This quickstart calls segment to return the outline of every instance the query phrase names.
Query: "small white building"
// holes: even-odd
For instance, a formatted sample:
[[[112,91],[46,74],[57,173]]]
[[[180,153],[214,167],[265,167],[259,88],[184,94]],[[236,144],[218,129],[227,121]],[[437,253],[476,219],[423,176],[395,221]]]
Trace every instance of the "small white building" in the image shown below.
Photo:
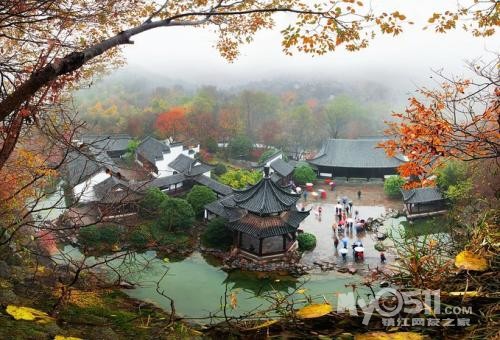
[[[170,143],[168,141],[160,141],[150,136],[148,136],[140,143],[136,151],[136,162],[149,171],[154,176],[159,178],[169,176],[175,174],[176,170],[169,165],[180,155],[184,155],[194,160],[194,155],[199,152],[199,145],[193,148],[187,148],[181,143]]]

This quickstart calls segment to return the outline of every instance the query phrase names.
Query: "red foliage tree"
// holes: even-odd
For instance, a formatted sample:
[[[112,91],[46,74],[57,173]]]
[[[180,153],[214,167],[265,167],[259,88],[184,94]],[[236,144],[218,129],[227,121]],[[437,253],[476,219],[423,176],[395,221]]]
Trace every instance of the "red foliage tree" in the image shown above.
[[[170,137],[175,140],[184,135],[188,127],[188,123],[186,117],[186,110],[181,107],[174,107],[168,111],[163,113],[158,116],[155,124],[155,128],[157,132],[160,136],[165,138]]]

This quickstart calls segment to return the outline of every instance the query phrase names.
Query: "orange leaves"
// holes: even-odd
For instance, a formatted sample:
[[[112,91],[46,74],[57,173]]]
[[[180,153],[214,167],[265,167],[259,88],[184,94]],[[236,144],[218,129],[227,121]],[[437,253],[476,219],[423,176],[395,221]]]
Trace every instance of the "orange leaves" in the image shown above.
[[[181,107],[174,107],[168,111],[163,113],[158,116],[155,125],[155,127],[160,134],[165,138],[171,137],[175,139],[186,132],[188,125],[186,118],[186,110]]]
[[[393,114],[397,121],[389,122],[386,134],[395,136],[395,139],[381,144],[385,149],[388,155],[402,154],[408,157],[409,162],[398,169],[403,177],[420,178],[418,182],[409,184],[418,186],[427,185],[425,178],[439,162],[440,157],[449,157],[468,160],[498,157],[497,147],[500,136],[498,122],[498,104],[495,104],[495,91],[490,89],[478,91],[473,82],[467,79],[459,79],[443,83],[440,88],[435,90],[424,89],[418,90],[424,99],[413,97],[409,99],[409,105],[405,112]],[[477,105],[478,101],[489,102],[484,98],[490,98],[491,104],[484,109]]]

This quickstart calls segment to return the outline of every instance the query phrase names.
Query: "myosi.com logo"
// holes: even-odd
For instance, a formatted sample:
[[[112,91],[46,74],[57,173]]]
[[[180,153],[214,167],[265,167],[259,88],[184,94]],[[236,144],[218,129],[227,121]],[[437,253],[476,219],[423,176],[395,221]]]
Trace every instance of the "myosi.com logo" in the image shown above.
[[[356,298],[353,292],[338,294],[337,313],[343,313],[348,312],[352,316],[359,316],[358,306],[363,316],[363,324],[368,325],[371,318],[374,313],[378,313],[382,318],[383,326],[423,326],[434,327],[438,326],[449,327],[463,327],[470,326],[470,318],[457,317],[464,315],[472,314],[472,307],[446,306],[441,311],[440,294],[440,290],[422,290],[400,291],[393,288],[384,288],[379,291],[367,301],[361,298]],[[436,317],[442,313],[446,316],[442,318]],[[398,317],[402,314],[406,316],[416,316],[414,317]],[[429,317],[419,317],[423,314]]]

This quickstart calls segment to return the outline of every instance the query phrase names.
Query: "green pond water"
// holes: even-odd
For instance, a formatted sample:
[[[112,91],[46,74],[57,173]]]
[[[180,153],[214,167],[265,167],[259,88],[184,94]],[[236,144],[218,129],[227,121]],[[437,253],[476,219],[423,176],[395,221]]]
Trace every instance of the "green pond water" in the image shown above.
[[[178,262],[168,262],[156,257],[154,250],[139,254],[132,254],[123,259],[113,261],[112,266],[121,273],[126,280],[135,284],[137,288],[124,290],[129,296],[152,303],[169,311],[170,301],[157,292],[160,291],[175,301],[176,314],[204,323],[208,321],[209,315],[223,317],[221,310],[224,303],[224,296],[233,295],[237,300],[237,308],[227,307],[227,315],[243,315],[251,311],[263,310],[271,304],[268,296],[290,295],[288,299],[298,307],[308,302],[306,298],[318,302],[327,301],[335,305],[338,293],[353,292],[352,284],[357,285],[356,293],[363,297],[369,292],[367,288],[360,285],[363,279],[361,275],[344,274],[336,271],[322,272],[318,270],[310,274],[297,278],[286,276],[263,274],[238,271],[224,272],[214,259],[195,252],[187,258]],[[376,241],[373,234],[349,234],[350,242],[356,239],[362,240],[365,247],[365,262],[356,264],[349,253],[347,263],[343,262],[337,251],[333,247],[333,239],[336,235],[331,227],[334,216],[334,205],[323,204],[323,215],[319,217],[312,214],[302,223],[301,228],[316,235],[317,245],[314,251],[304,253],[302,263],[310,264],[320,260],[336,263],[340,266],[351,266],[365,273],[379,264],[378,253],[373,247]],[[410,225],[404,223],[404,218],[386,220],[384,224],[385,231],[410,230],[417,231],[422,229],[424,234],[436,232],[442,232],[441,228],[431,227],[441,222]],[[63,263],[80,261],[83,257],[77,248],[66,245],[61,248],[59,255],[53,256],[56,261]],[[362,217],[378,217],[385,211],[384,207],[357,207]],[[96,263],[95,257],[85,259],[88,264]],[[110,273],[109,266],[95,269]],[[387,252],[389,263],[393,262],[393,256]],[[58,215],[64,209],[57,209],[52,215]],[[295,292],[300,288],[301,292]]]
[[[133,254],[122,259],[112,261],[111,266],[122,274],[124,279],[137,284],[136,288],[123,290],[131,297],[152,303],[169,311],[170,307],[170,301],[158,293],[157,289],[175,301],[175,308],[178,315],[202,321],[210,316],[215,314],[222,318],[221,310],[224,304],[224,296],[234,295],[237,299],[237,305],[234,309],[228,305],[226,314],[234,316],[257,310],[263,310],[271,304],[269,297],[283,296],[290,294],[289,301],[293,301],[298,307],[306,303],[306,297],[314,301],[322,302],[326,300],[334,304],[338,293],[353,291],[351,284],[360,284],[361,276],[340,273],[335,271],[327,272],[319,272],[295,278],[290,276],[239,271],[225,272],[213,262],[214,260],[197,252],[182,261],[169,263],[156,257],[156,252],[149,251],[141,254]],[[68,261],[75,262],[80,261],[83,257],[79,250],[71,246],[67,245],[60,250],[60,254],[54,256],[55,260],[62,263]],[[88,265],[96,263],[97,259],[90,257],[85,260]],[[357,291],[360,295],[369,292],[361,287]],[[96,270],[106,271],[110,268],[97,266]],[[304,289],[299,294],[298,289]]]

